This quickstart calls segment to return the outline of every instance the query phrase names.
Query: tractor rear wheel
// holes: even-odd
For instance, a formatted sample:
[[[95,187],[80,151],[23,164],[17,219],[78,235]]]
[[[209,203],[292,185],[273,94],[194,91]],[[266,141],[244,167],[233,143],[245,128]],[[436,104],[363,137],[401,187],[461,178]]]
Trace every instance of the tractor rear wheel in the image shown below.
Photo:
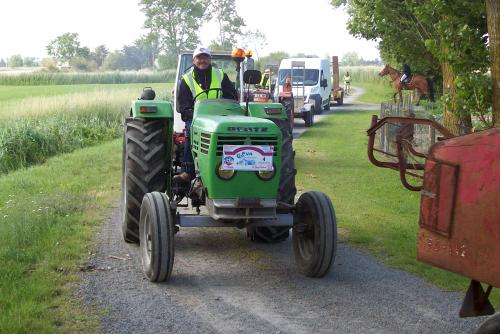
[[[126,242],[136,243],[139,242],[139,223],[141,202],[145,194],[151,192],[156,191],[163,192],[166,188],[166,179],[168,164],[167,150],[166,146],[167,140],[167,134],[166,121],[161,119],[146,119],[126,118],[123,146],[122,171],[122,228],[123,236]]]
[[[140,249],[143,271],[147,278],[152,282],[160,282],[167,281],[170,277],[172,271],[174,260],[174,243],[175,225],[171,214],[170,207],[167,197],[164,193],[154,192],[145,194],[142,202],[140,214],[139,232],[140,236]]]
[[[282,211],[286,211],[286,209],[279,209],[285,205],[293,205],[294,203],[296,193],[295,178],[296,171],[294,161],[295,153],[293,150],[293,139],[292,130],[288,121],[286,120],[273,119],[274,123],[281,129],[282,137],[282,158],[279,188],[277,200],[278,204],[278,214]],[[280,242],[286,240],[289,236],[290,227],[255,227],[251,228],[247,228],[247,233],[251,240],[256,240],[266,242]]]
[[[337,234],[335,212],[332,204],[328,196],[320,192],[313,191],[302,194],[296,204],[296,213],[294,218],[293,237],[293,245],[296,262],[299,272],[309,277],[322,277],[327,274],[335,258],[337,241]]]
[[[344,93],[345,92],[341,92],[341,96],[338,100],[337,98],[337,105],[339,106],[343,105]]]

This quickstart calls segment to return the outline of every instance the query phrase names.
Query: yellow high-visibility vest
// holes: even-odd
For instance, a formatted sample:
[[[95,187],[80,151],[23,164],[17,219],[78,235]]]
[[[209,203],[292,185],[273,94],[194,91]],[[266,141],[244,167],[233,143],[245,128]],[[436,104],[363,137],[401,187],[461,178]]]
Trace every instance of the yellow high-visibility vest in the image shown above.
[[[192,92],[193,98],[197,95],[201,93],[203,89],[196,81],[194,75],[194,68],[191,68],[190,71],[183,75],[184,80]],[[221,84],[224,74],[222,70],[212,66],[211,76],[211,80],[210,89],[221,89]],[[222,98],[222,91],[215,90],[211,90],[206,94],[202,94],[197,97],[195,102],[200,100],[207,99],[213,99]]]

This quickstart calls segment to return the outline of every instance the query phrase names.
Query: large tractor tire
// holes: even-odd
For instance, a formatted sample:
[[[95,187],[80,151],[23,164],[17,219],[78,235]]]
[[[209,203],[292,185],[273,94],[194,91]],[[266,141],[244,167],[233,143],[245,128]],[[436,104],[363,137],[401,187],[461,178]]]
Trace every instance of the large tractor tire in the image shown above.
[[[145,194],[153,191],[164,192],[166,188],[167,180],[167,171],[170,160],[167,156],[167,124],[165,120],[159,119],[147,119],[127,118],[125,125],[122,166],[122,229],[124,240],[131,243],[139,243],[139,224],[141,203]]]
[[[152,282],[163,282],[169,280],[173,267],[175,250],[174,245],[175,224],[170,209],[169,201],[164,193],[156,192],[145,194],[142,203],[140,213],[140,223],[139,223],[141,259],[144,275]]]
[[[337,232],[335,212],[332,204],[328,196],[320,192],[312,191],[303,193],[298,200],[296,206],[296,213],[294,218],[293,237],[293,245],[296,262],[299,272],[309,277],[322,277],[328,273],[335,259],[337,243]]]
[[[295,152],[293,150],[293,139],[292,130],[287,120],[283,120],[273,119],[274,123],[281,129],[282,135],[282,163],[281,168],[279,188],[277,201],[279,207],[281,202],[287,205],[293,205],[294,203],[296,193],[295,178],[296,171],[294,161]],[[249,236],[253,240],[271,243],[285,241],[289,236],[290,227],[254,227],[246,229]],[[278,214],[281,210],[278,208]]]

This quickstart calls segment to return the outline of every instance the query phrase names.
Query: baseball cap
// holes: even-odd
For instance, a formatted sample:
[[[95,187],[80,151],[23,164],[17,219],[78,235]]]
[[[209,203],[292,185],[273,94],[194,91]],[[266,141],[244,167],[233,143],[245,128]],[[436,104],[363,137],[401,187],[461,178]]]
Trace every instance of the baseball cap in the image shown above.
[[[196,48],[193,53],[193,58],[201,54],[205,54],[211,57],[211,55],[210,50],[206,47],[200,46]]]

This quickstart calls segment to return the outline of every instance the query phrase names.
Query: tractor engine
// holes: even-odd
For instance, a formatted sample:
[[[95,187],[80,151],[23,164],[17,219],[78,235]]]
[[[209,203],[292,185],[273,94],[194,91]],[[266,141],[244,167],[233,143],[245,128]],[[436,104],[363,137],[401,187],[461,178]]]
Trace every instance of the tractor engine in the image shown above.
[[[194,202],[205,203],[212,218],[217,219],[275,218],[276,214],[277,201],[281,163],[281,133],[279,128],[270,120],[248,116],[237,102],[225,100],[203,100],[197,104],[191,131],[191,146],[198,178],[193,182],[193,189],[199,190],[198,196],[202,197]]]

